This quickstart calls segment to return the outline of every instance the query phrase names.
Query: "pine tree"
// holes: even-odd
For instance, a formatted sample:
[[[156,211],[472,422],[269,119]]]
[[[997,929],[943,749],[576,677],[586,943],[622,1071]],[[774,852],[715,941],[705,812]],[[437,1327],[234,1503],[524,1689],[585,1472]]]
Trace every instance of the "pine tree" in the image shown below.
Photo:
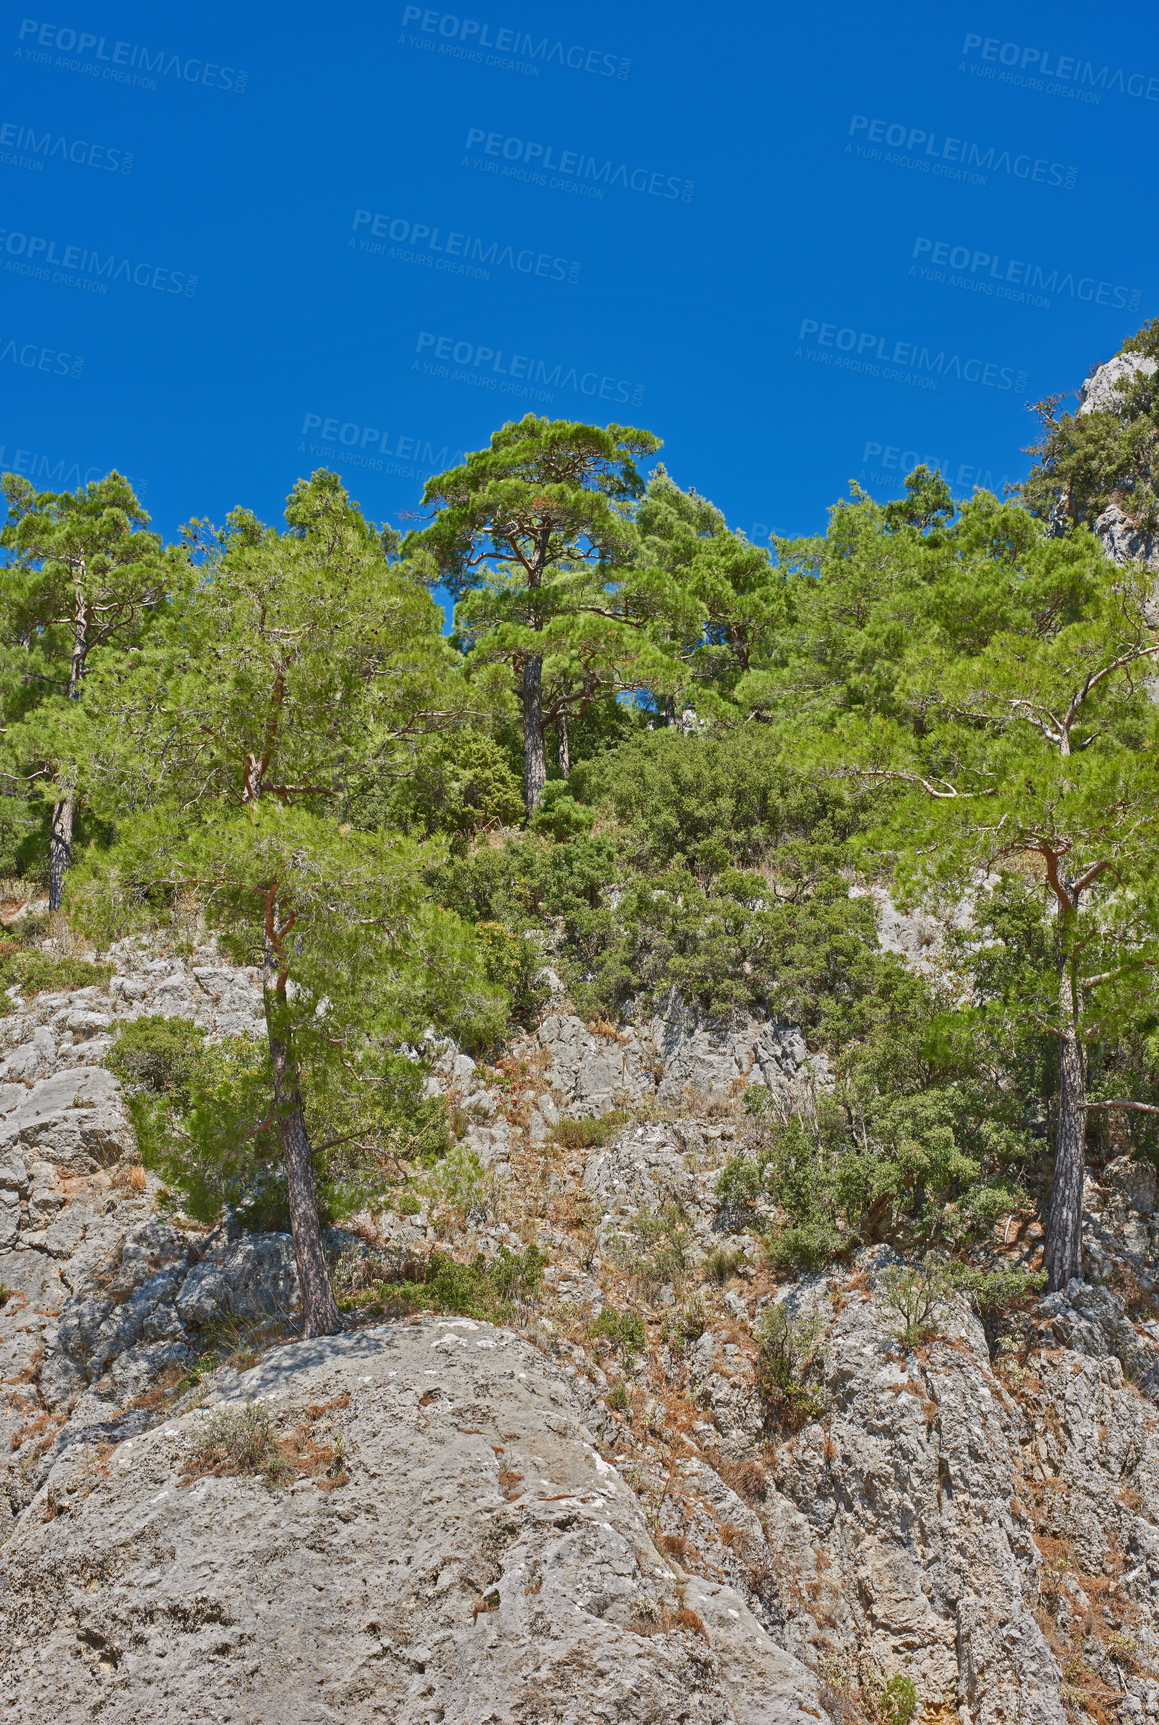
[[[835,770],[896,787],[901,795],[876,843],[898,853],[902,877],[930,894],[976,892],[989,877],[1029,877],[1051,916],[1051,962],[1009,989],[1001,1007],[1016,1030],[1046,1033],[1058,1052],[1055,1161],[1044,1262],[1052,1290],[1081,1274],[1082,1189],[1087,1114],[1092,1108],[1159,1109],[1127,1099],[1088,1100],[1087,1048],[1128,1025],[1159,970],[1159,904],[1152,861],[1159,822],[1159,719],[1143,685],[1159,653],[1146,582],[1107,563],[1089,530],[1053,539],[1022,510],[979,492],[952,528],[925,510],[914,520],[859,497],[835,510],[828,540],[808,550],[817,577],[800,591],[784,668],[765,678],[765,696],[797,714],[816,759]]]
[[[470,454],[465,464],[429,480],[423,499],[438,510],[431,526],[408,537],[403,549],[429,554],[438,577],[460,602],[456,614],[458,638],[477,664],[504,663],[514,670],[522,717],[525,803],[529,819],[543,794],[547,771],[545,731],[601,696],[663,684],[679,674],[666,645],[675,622],[694,630],[697,608],[662,569],[640,566],[637,543],[627,508],[645,489],[635,459],[656,452],[660,441],[648,432],[612,424],[605,428],[529,416],[494,433],[488,449]]]
[[[140,634],[151,613],[182,585],[186,575],[179,553],[163,551],[160,537],[146,530],[149,519],[127,480],[115,472],[74,492],[36,493],[26,477],[5,473],[2,483],[9,513],[0,543],[10,554],[0,611],[4,636],[15,651],[7,656],[8,704],[22,715],[8,732],[9,755],[17,761],[37,758],[32,778],[50,787],[53,802],[49,847],[50,909],[60,908],[66,872],[70,868],[78,773],[65,743],[63,755],[44,751],[45,735],[62,738],[51,709],[61,701],[80,702],[93,659],[107,649],[128,647]]]
[[[421,859],[415,848],[340,827],[337,812],[351,789],[392,764],[408,741],[462,722],[468,693],[441,633],[441,616],[421,584],[383,558],[382,543],[332,474],[321,472],[298,484],[286,507],[287,533],[267,528],[246,511],[234,511],[223,534],[196,523],[188,533],[201,579],[160,636],[92,681],[93,739],[87,772],[108,805],[145,809],[100,870],[104,896],[125,905],[165,890],[193,889],[235,947],[260,960],[273,1092],[307,1335],[333,1333],[342,1326],[326,1269],[302,1083],[302,1060],[309,1050],[318,1082],[374,1085],[373,1028],[399,1013],[400,990],[419,1006],[444,985],[461,1010],[490,1011],[489,997],[447,918],[434,917],[421,892]]]

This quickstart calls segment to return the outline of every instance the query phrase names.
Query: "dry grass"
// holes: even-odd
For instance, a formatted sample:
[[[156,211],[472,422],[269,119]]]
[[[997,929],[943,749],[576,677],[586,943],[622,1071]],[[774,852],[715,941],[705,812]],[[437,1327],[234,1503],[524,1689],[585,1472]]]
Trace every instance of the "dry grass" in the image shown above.
[[[304,1419],[287,1431],[279,1432],[264,1405],[250,1401],[241,1406],[217,1409],[179,1470],[183,1487],[211,1474],[216,1477],[260,1477],[271,1489],[311,1477],[321,1489],[330,1490],[348,1483],[342,1435],[329,1429],[329,1442],[318,1442],[313,1427],[326,1413],[349,1404],[348,1394],[328,1403],[307,1407]]]
[[[41,1411],[32,1419],[15,1431],[9,1441],[9,1449],[13,1452],[18,1451],[29,1439],[37,1438],[43,1440],[34,1447],[34,1454],[40,1455],[49,1447],[56,1434],[67,1421],[67,1416],[63,1414],[52,1414],[46,1411]]]
[[[146,1173],[144,1167],[139,1164],[127,1165],[122,1164],[115,1168],[111,1177],[111,1183],[114,1189],[140,1196],[146,1192]]]

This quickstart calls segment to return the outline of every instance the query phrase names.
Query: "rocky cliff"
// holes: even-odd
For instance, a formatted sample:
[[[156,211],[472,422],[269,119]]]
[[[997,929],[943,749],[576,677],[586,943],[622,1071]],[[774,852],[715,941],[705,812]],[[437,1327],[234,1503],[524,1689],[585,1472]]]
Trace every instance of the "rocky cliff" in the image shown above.
[[[411,1202],[359,1218],[329,1241],[355,1329],[333,1342],[294,1343],[295,1274],[287,1237],[215,1234],[159,1212],[103,1052],[119,1017],[158,1012],[195,1017],[212,1036],[252,1030],[259,1006],[256,978],[203,949],[186,958],[122,946],[106,987],[20,1001],[0,1021],[0,1380],[0,1693],[10,1720],[305,1721],[872,1720],[1050,1721],[1159,1715],[1159,1317],[1154,1299],[1158,1223],[1154,1173],[1120,1158],[1089,1182],[1085,1282],[986,1323],[959,1298],[914,1346],[903,1340],[884,1247],[795,1283],[776,1282],[759,1252],[763,1214],[717,1198],[718,1172],[749,1129],[738,1095],[755,1082],[799,1103],[828,1078],[790,1026],[704,1026],[678,1007],[639,1026],[583,1025],[563,1003],[496,1071],[433,1048],[433,1077],[456,1109],[473,1173],[460,1192],[416,1180]],[[487,1264],[535,1244],[546,1263],[541,1290],[513,1304],[506,1327],[421,1313],[383,1320],[359,1290],[436,1250]],[[809,1365],[790,1409],[771,1395],[763,1368],[771,1311],[809,1338]],[[938,929],[909,923],[882,904],[883,938],[921,964],[937,949]],[[1034,1219],[1008,1217],[996,1227],[994,1261],[1025,1261],[1041,1232]],[[613,1108],[615,1124],[586,1143],[577,1123]]]
[[[1136,522],[1113,500],[1100,513],[1094,523],[1094,529],[1109,559],[1120,564],[1138,560],[1151,570],[1159,571],[1159,532]],[[1081,416],[1104,411],[1113,412],[1122,407],[1122,393],[1127,384],[1140,373],[1153,373],[1157,368],[1154,360],[1134,352],[1122,352],[1095,368],[1080,388],[1077,413]]]

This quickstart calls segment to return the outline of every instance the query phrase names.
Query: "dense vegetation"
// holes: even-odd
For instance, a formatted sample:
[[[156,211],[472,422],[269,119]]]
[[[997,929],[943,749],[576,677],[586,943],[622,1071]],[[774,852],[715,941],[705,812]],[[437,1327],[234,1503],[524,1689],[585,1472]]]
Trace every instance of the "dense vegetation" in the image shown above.
[[[404,1157],[435,1162],[452,1141],[444,1111],[424,1095],[413,1049],[433,1029],[486,1056],[543,1008],[549,965],[582,1015],[625,1020],[680,1001],[718,1019],[754,1013],[801,1025],[836,1077],[809,1117],[783,1117],[755,1092],[749,1141],[721,1178],[723,1202],[775,1206],[774,1259],[813,1265],[876,1237],[924,1250],[978,1239],[1014,1204],[1046,1136],[1057,1147],[1046,1266],[1053,1286],[1076,1272],[1083,1157],[1106,1141],[1151,1155],[1159,1104],[1154,977],[1159,933],[1152,851],[1159,808],[1149,574],[1108,563],[1089,523],[1107,497],[1150,520],[1155,391],[1141,372],[1116,410],[1056,421],[1021,499],[955,502],[938,474],[918,468],[900,501],[881,506],[855,487],[819,537],[755,548],[705,498],[637,465],[660,446],[648,431],[526,419],[427,487],[430,523],[405,539],[369,523],[332,473],[297,482],[279,530],[238,508],[221,529],[196,521],[166,547],[118,474],[75,494],[40,494],[8,474],[0,674],[5,719],[0,871],[47,887],[75,927],[100,940],[183,916],[194,902],[231,953],[264,969],[267,1039],[208,1047],[189,1027],[143,1021],[115,1049],[145,1153],[198,1216],[292,1223],[312,1332],[338,1325],[318,1225],[384,1193]],[[921,976],[878,946],[871,882],[910,902],[971,902],[974,926]],[[59,961],[10,947],[5,978],[34,989]],[[449,640],[430,590],[441,581],[459,596]]]

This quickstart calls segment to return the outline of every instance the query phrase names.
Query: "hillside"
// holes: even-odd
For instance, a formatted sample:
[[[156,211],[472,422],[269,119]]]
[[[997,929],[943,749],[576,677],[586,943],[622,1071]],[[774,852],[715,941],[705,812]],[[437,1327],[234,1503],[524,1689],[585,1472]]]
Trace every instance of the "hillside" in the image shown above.
[[[663,472],[632,488],[647,434],[523,421],[431,490],[437,521],[407,547],[372,528],[326,474],[295,489],[284,535],[240,516],[208,554],[216,579],[168,595],[87,673],[78,701],[36,704],[10,679],[11,749],[51,764],[48,800],[8,797],[0,1042],[0,1688],[8,1720],[283,1721],[667,1722],[1141,1721],[1159,1711],[1159,1195],[1154,752],[1150,336],[1091,373],[1076,414],[1055,417],[1023,499],[955,501],[921,468],[900,505],[854,496],[835,507],[827,536],[759,552]],[[558,465],[516,497],[560,552],[526,591],[514,574],[513,448]],[[140,609],[187,565],[125,516],[99,575],[129,568]],[[61,558],[37,539],[55,509],[19,493],[12,551],[29,606]],[[444,644],[425,587],[460,560],[456,648]],[[50,660],[61,641],[9,611],[7,638]],[[464,555],[507,534],[502,573],[475,579]]]

